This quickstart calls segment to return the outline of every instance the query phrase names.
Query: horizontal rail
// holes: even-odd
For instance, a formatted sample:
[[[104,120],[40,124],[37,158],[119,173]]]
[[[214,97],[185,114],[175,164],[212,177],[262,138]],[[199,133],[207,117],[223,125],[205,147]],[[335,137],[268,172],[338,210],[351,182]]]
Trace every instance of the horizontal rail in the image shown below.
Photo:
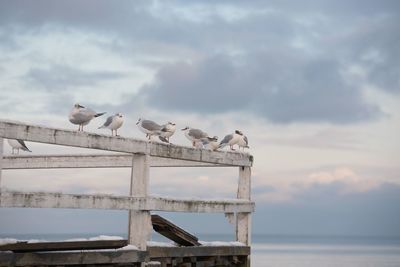
[[[151,156],[184,160],[203,162],[236,166],[252,166],[253,157],[247,153],[224,151],[213,151],[205,149],[196,149],[196,148],[153,142],[131,138],[115,137],[99,134],[52,128],[11,121],[0,120],[0,137],[7,138],[20,139],[35,142],[85,148],[96,149],[119,152],[147,154]]]
[[[2,169],[46,169],[69,168],[117,168],[132,167],[132,155],[126,154],[87,154],[85,155],[37,155],[29,156],[22,155],[3,156]],[[153,167],[219,167],[230,166],[226,165],[200,162],[173,159],[156,157],[151,157],[150,166]]]
[[[247,213],[254,212],[255,203],[247,200],[232,199],[230,200],[206,200],[178,199],[155,197],[137,197],[121,196],[99,195],[64,194],[60,193],[38,192],[0,191],[0,207],[39,208],[61,208],[84,209],[100,209],[123,210],[150,210],[176,212],[221,213],[243,212]]]
[[[93,251],[51,252],[15,253],[0,253],[0,266],[40,266],[71,265],[77,265],[81,266],[84,264],[107,264],[108,267],[111,263],[122,264],[131,264],[135,262],[144,262],[147,258],[149,254],[145,251],[133,250],[101,250],[97,251]]]

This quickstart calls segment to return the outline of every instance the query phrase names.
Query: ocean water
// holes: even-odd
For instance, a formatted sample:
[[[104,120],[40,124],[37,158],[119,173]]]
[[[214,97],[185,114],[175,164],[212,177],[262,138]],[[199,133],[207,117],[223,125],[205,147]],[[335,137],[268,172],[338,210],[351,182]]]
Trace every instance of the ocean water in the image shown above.
[[[400,237],[360,237],[338,236],[289,236],[253,235],[252,245],[251,266],[256,267],[337,267],[400,267]],[[126,238],[126,234],[116,233],[94,233],[92,234],[49,234],[45,235],[29,234],[22,234],[8,235],[0,234],[0,238],[10,237],[20,239],[31,239],[51,241],[62,240],[74,238],[87,238],[102,235],[106,235],[121,236]],[[205,241],[233,241],[233,236],[229,235],[198,234],[199,239]],[[152,236],[152,241],[170,242],[157,234]]]
[[[304,236],[300,237],[280,236],[263,236],[261,237],[255,237],[252,247],[252,266],[259,267],[269,266],[280,267],[342,267],[400,267],[400,238],[374,237],[316,237]]]

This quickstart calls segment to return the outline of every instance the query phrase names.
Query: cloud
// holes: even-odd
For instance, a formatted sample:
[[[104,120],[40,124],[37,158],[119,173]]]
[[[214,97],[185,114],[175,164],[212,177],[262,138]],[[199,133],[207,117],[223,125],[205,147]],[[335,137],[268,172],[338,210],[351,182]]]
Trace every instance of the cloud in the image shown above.
[[[279,182],[273,182],[256,179],[253,192],[254,197],[258,202],[273,203],[295,203],[301,200],[304,196],[314,192],[313,188],[317,194],[325,194],[344,195],[370,192],[379,189],[383,184],[387,183],[388,179],[385,175],[376,173],[372,176],[364,173],[361,175],[350,168],[346,167],[337,167],[333,169],[329,167],[319,171],[305,171],[297,170],[296,174],[292,173],[291,174],[285,173],[286,180],[279,179]],[[323,191],[328,190],[328,192]]]
[[[2,24],[0,38],[13,41],[16,35],[47,33],[80,32],[81,44],[85,44],[85,35],[97,36],[99,50],[123,57],[127,65],[150,69],[155,75],[155,80],[147,79],[145,87],[137,84],[141,89],[140,95],[131,92],[130,99],[146,97],[146,104],[161,111],[170,110],[206,114],[233,112],[246,112],[276,123],[315,122],[346,123],[368,121],[379,117],[382,113],[377,105],[367,101],[363,89],[366,82],[388,92],[397,92],[400,87],[398,57],[399,35],[397,29],[399,18],[393,11],[398,4],[390,1],[378,5],[369,0],[362,8],[355,2],[310,1],[305,5],[282,2],[244,4],[228,2],[222,2],[215,6],[206,2],[188,3],[179,1],[171,5],[145,1],[133,4],[128,1],[110,4],[105,1],[71,1],[56,4],[44,1],[33,4],[22,0],[2,6],[0,13]],[[83,73],[74,68],[57,65],[54,70],[41,67],[32,67],[27,76],[36,83],[53,90],[62,90],[69,86],[97,85],[94,80],[113,80],[125,84],[124,73],[110,70]],[[366,74],[361,81],[347,73],[351,66],[356,66]],[[92,12],[96,5],[96,15]]]
[[[57,91],[69,89],[74,87],[87,86],[96,86],[102,82],[112,80],[116,80],[125,77],[125,73],[110,71],[89,71],[81,70],[64,65],[52,65],[46,68],[31,68],[28,72],[24,78],[29,83],[33,83],[47,91]]]
[[[217,55],[194,62],[182,62],[167,64],[158,71],[155,81],[143,87],[141,92],[147,99],[148,104],[164,110],[175,110],[210,114],[237,111],[247,111],[274,122],[283,123],[298,121],[327,121],[337,123],[344,123],[368,120],[381,114],[379,108],[364,101],[360,89],[347,84],[341,76],[339,63],[331,59],[322,59],[310,60],[298,54],[290,55],[281,50],[255,54],[237,60],[245,63],[236,63],[234,58],[224,55]]]
[[[268,203],[258,204],[257,209],[254,215],[254,231],[259,233],[280,234],[291,235],[289,234],[306,235],[348,235],[355,236],[359,235],[374,236],[396,236],[400,235],[400,209],[398,204],[400,200],[400,187],[398,184],[386,183],[370,191],[364,192],[356,192],[345,194],[341,194],[342,186],[341,182],[336,182],[328,184],[323,184],[315,185],[300,193],[296,196],[297,200],[293,202]]]

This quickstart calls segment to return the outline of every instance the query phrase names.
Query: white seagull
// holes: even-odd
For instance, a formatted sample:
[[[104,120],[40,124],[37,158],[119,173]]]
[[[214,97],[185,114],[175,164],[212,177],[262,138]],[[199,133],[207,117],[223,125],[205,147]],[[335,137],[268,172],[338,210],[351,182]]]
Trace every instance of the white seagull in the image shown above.
[[[168,142],[166,138],[163,136],[162,135],[162,130],[164,127],[160,125],[153,121],[139,118],[136,124],[141,131],[146,134],[146,136],[150,141],[152,136],[159,136],[160,140],[166,142]]]
[[[89,124],[89,123],[93,118],[98,117],[106,113],[107,112],[99,113],[98,113],[93,110],[89,108],[84,108],[86,107],[79,105],[81,104],[75,104],[69,115],[69,120],[71,123],[79,125],[78,131],[83,131],[83,126]]]
[[[169,122],[163,125],[162,126],[161,132],[159,137],[161,141],[165,141],[165,139],[168,143],[170,138],[175,132],[176,130],[176,124],[171,122]]]
[[[99,129],[103,128],[107,128],[111,130],[112,134],[113,137],[114,135],[114,130],[115,132],[115,136],[118,136],[117,131],[122,125],[124,121],[123,116],[121,113],[117,113],[117,114],[108,117],[106,121]]]
[[[243,152],[245,148],[249,148],[248,144],[248,140],[247,136],[243,135],[241,135],[241,138],[240,138],[238,143],[237,143],[239,147],[240,148],[238,149],[243,148]]]
[[[8,142],[9,144],[12,148],[12,154],[15,154],[15,149],[17,152],[16,154],[19,154],[19,149],[24,150],[22,151],[32,152],[26,145],[24,141],[20,139],[8,139]]]
[[[184,128],[180,130],[184,131],[185,136],[192,142],[192,146],[195,147],[202,147],[203,145],[203,141],[206,141],[207,138],[209,138],[208,134],[199,129],[191,128],[187,126]]]
[[[242,138],[243,134],[241,131],[237,130],[234,130],[236,131],[232,134],[226,135],[222,141],[220,143],[218,147],[218,148],[222,148],[226,146],[227,145],[229,145],[231,150],[235,150],[233,147],[234,145],[239,143]]]
[[[218,141],[218,137],[216,136],[212,137],[208,137],[201,140],[203,145],[204,146],[209,149],[213,151],[217,150],[219,145]]]

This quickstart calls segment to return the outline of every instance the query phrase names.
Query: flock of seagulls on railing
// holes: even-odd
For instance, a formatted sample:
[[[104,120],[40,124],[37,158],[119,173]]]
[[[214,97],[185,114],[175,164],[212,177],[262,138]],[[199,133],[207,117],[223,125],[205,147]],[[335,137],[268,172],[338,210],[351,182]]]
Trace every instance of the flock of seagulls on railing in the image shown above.
[[[236,130],[231,134],[226,135],[221,142],[218,142],[218,137],[216,136],[211,137],[205,132],[199,129],[193,128],[186,126],[185,128],[181,129],[186,137],[191,143],[194,148],[206,148],[214,151],[229,146],[231,150],[234,150],[234,144],[243,149],[249,148],[247,138],[241,131]],[[153,121],[145,119],[139,118],[136,124],[140,130],[145,134],[149,141],[154,137],[158,137],[159,140],[166,143],[170,143],[170,137],[176,132],[176,124],[171,122],[166,123],[161,125]],[[105,112],[98,113],[91,109],[83,106],[79,104],[75,104],[69,115],[69,120],[72,124],[79,125],[78,131],[83,131],[83,127],[95,118],[105,114]],[[117,130],[121,128],[124,122],[123,114],[119,113],[108,117],[104,123],[99,129],[107,128],[111,130],[111,136],[119,136]],[[12,148],[12,155],[20,150],[31,152],[23,140],[17,139],[8,139],[8,143]]]

